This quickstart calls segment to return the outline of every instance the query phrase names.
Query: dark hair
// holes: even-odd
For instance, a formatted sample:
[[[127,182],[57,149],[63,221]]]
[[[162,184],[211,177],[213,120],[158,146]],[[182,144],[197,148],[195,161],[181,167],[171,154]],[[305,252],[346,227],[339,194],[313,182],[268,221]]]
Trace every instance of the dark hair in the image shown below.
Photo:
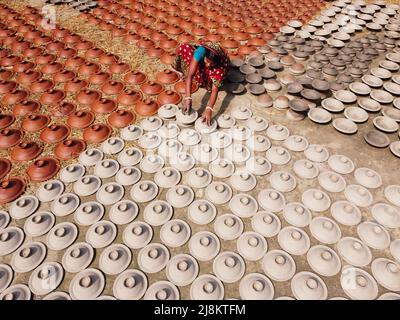
[[[220,60],[220,58],[218,54],[216,54],[210,50],[206,49],[206,51],[205,56],[215,64],[219,64]]]

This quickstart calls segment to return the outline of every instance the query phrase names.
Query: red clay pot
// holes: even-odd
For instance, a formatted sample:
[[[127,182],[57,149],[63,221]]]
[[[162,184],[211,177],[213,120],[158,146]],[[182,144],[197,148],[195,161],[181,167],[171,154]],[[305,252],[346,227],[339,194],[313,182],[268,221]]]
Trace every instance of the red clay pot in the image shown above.
[[[132,111],[124,110],[120,109],[112,113],[108,118],[108,122],[112,127],[117,128],[123,128],[133,123],[136,119],[135,115]]]
[[[11,170],[11,163],[8,159],[2,158],[0,158],[0,180],[4,178]]]
[[[243,55],[247,55],[255,51],[257,51],[256,47],[251,45],[245,44],[247,45],[240,46],[237,52],[239,53],[237,54]]]
[[[55,62],[50,63],[46,64],[41,67],[41,71],[45,74],[54,74],[61,71],[63,69],[63,65],[59,63]]]
[[[54,73],[53,80],[57,83],[64,83],[69,81],[75,78],[76,76],[75,72],[67,70],[63,70],[59,72],[55,74]]]
[[[225,26],[226,27],[220,27],[216,29],[216,31],[219,35],[224,36],[230,36],[233,32],[234,31],[230,28]]]
[[[0,66],[5,67],[11,67],[15,65],[16,64],[22,60],[19,57],[11,55],[7,55],[9,56],[4,57],[1,59],[0,60]]]
[[[118,63],[114,63],[109,66],[109,71],[113,74],[122,74],[127,72],[130,71],[130,66],[126,63],[120,62],[116,62]]]
[[[51,89],[54,87],[54,82],[50,80],[42,78],[43,79],[40,79],[31,84],[29,90],[33,93],[42,93]]]
[[[142,96],[139,92],[129,89],[127,89],[119,94],[117,98],[118,103],[125,106],[131,106],[138,102],[142,97]]]
[[[158,105],[171,104],[177,104],[181,102],[182,98],[180,94],[174,91],[170,90],[166,90],[158,95],[157,102],[160,104]]]
[[[40,104],[36,101],[33,101],[25,100],[17,104],[13,107],[13,112],[14,116],[22,117],[28,115],[28,114],[37,112],[40,108]]]
[[[145,74],[138,71],[133,71],[131,72],[130,72],[124,76],[124,81],[130,84],[135,85],[141,84],[145,82],[147,78]]]
[[[178,46],[178,42],[176,40],[172,39],[167,39],[169,40],[165,40],[161,41],[159,46],[163,49],[166,50],[173,49],[177,47]]]
[[[110,53],[105,53],[98,57],[100,63],[108,65],[110,65],[114,63],[118,63],[120,59],[114,55]]]
[[[2,80],[1,82],[0,80],[0,94],[5,94],[12,91],[13,90],[17,87],[17,85],[14,81],[10,81],[6,80],[7,81]]]
[[[156,79],[159,83],[169,85],[167,84],[172,84],[178,81],[179,79],[179,77],[177,73],[169,69],[166,69],[160,72],[156,75]]]
[[[66,48],[64,49],[59,53],[59,57],[63,59],[66,59],[76,56],[77,53],[75,49],[70,48]]]
[[[101,89],[105,95],[114,95],[118,94],[124,89],[124,85],[120,82],[111,80],[112,81],[108,81],[102,85]]]
[[[94,115],[92,112],[88,111],[77,111],[68,116],[67,123],[70,127],[78,129],[82,129],[87,127],[93,123],[94,119]]]
[[[57,143],[65,139],[69,136],[71,130],[68,126],[61,124],[52,124],[44,129],[41,133],[40,135],[40,139],[45,142],[51,144]]]
[[[9,70],[1,69],[0,72],[0,80],[2,81],[6,81],[11,79],[13,75],[13,72]]]
[[[67,37],[69,34],[70,36],[70,31],[69,31],[66,29],[59,27],[56,28],[52,30],[52,34],[55,38],[60,39]]]
[[[174,62],[176,58],[176,54],[171,54],[167,52],[166,52],[161,55],[160,60],[163,64],[170,65]]]
[[[74,35],[70,34],[70,35],[65,36],[63,39],[65,43],[70,44],[74,44],[79,42],[83,40],[82,39],[80,36],[76,35]]]
[[[137,30],[137,34],[142,37],[150,37],[150,36],[154,31],[150,26],[146,25],[141,27]]]
[[[32,160],[39,156],[42,152],[43,148],[39,146],[40,145],[33,141],[30,141],[26,142],[22,142],[13,148],[11,152],[11,156],[12,160],[19,162]]]
[[[78,157],[81,152],[86,148],[86,142],[80,139],[72,138],[73,139],[68,139],[58,143],[54,149],[54,153],[57,158],[63,160],[69,160]]]
[[[87,88],[88,84],[85,80],[82,80],[78,78],[75,78],[65,83],[64,88],[65,91],[68,92],[75,93],[79,92],[84,89]]]
[[[93,43],[89,41],[83,40],[78,42],[77,42],[74,47],[77,50],[88,50],[92,48],[93,48]]]
[[[15,120],[15,116],[11,114],[0,113],[0,130],[10,126]]]
[[[64,91],[59,90],[55,89],[52,89],[42,94],[41,98],[40,96],[40,101],[42,104],[49,105],[54,105],[58,104],[64,99],[66,95]]]
[[[156,102],[149,99],[145,99],[140,101],[136,104],[135,109],[136,113],[143,116],[148,116],[156,114],[159,108],[159,104]]]
[[[113,112],[117,107],[116,103],[112,100],[103,98],[94,102],[91,106],[91,110],[96,113],[103,114],[107,114]]]
[[[233,39],[237,41],[245,41],[249,39],[250,37],[248,33],[241,31],[237,31],[232,34]]]
[[[208,34],[208,30],[202,27],[196,27],[192,29],[192,34],[196,36],[201,37],[206,36]]]
[[[205,41],[215,42],[219,42],[223,40],[223,37],[220,35],[216,33],[211,33],[209,34],[205,37],[202,39]]]
[[[186,82],[182,81],[180,81],[176,83],[174,87],[176,91],[177,92],[182,95],[185,95],[186,91]],[[192,93],[196,92],[198,90],[198,86],[193,82],[192,83],[192,87],[191,89]]]
[[[254,37],[249,40],[248,40],[247,44],[249,45],[258,46],[262,46],[267,44],[267,42],[264,38],[260,36],[255,36],[257,37]]]
[[[100,67],[96,64],[90,62],[86,62],[78,67],[78,74],[82,76],[88,76],[96,73],[100,71]]]
[[[111,74],[100,71],[96,73],[89,76],[89,80],[88,78],[89,83],[96,85],[100,85],[106,82],[110,79],[110,75]]]
[[[46,50],[51,53],[54,54],[59,54],[64,48],[65,50],[65,45],[61,42],[57,41],[53,41],[55,42],[50,43],[46,46]]]
[[[163,40],[167,40],[168,38],[168,36],[164,33],[160,31],[153,31],[150,36],[150,39],[155,42],[158,42]],[[159,30],[163,30],[162,28],[158,28]]]
[[[0,204],[5,204],[15,200],[21,195],[22,195],[26,187],[26,186],[25,182],[21,179],[16,177],[12,177],[0,183]]]
[[[157,46],[150,48],[146,50],[147,55],[150,57],[155,57],[157,58],[161,56],[165,51],[161,48]]]
[[[132,32],[129,33],[123,37],[124,44],[125,43],[130,44],[134,44],[140,40],[141,38],[140,36]]]
[[[192,35],[185,33],[182,34],[177,37],[178,44],[179,43],[185,43],[195,41],[196,38]]]
[[[60,168],[60,164],[59,163],[56,159],[48,157],[44,157],[37,160],[32,164],[28,167],[27,172],[28,175],[31,180],[37,182],[42,182],[50,179],[56,175]]]
[[[226,49],[235,49],[239,47],[239,42],[231,38],[228,37],[224,39],[226,40],[221,41],[221,46]]]
[[[43,53],[35,58],[35,63],[39,65],[43,65],[50,64],[56,61],[56,56],[47,53]]]
[[[76,56],[71,58],[70,58],[65,61],[65,66],[68,68],[76,69],[85,63],[85,60],[83,58]]]
[[[22,73],[17,76],[16,80],[18,83],[27,85],[33,82],[38,81],[41,77],[43,75],[39,72],[31,70],[29,70]]]
[[[13,128],[7,128],[0,130],[0,149],[6,149],[11,147],[19,143],[22,138],[23,134],[22,130]]]
[[[19,53],[29,48],[30,44],[29,42],[22,40],[16,40],[11,46],[11,48],[14,52]]]
[[[3,104],[10,105],[16,104],[26,99],[28,96],[29,95],[27,91],[18,89],[15,89],[5,95],[2,100]]]
[[[140,88],[143,93],[149,95],[157,95],[161,93],[164,89],[162,85],[159,83],[152,81],[150,81],[143,84],[142,84]]]
[[[58,105],[51,108],[51,113],[53,116],[60,117],[68,116],[76,110],[76,106],[74,104],[67,102],[62,102],[62,103]]]
[[[91,104],[97,100],[101,98],[101,94],[98,91],[86,89],[79,92],[79,93],[76,97],[76,99],[80,104],[87,105]]]
[[[99,143],[105,141],[111,134],[112,130],[108,125],[104,124],[94,124],[84,130],[83,134],[83,138],[89,143]]]
[[[148,49],[155,46],[154,42],[151,40],[147,38],[142,39],[144,38],[140,39],[137,43],[137,46],[141,49]]]
[[[22,129],[26,131],[27,132],[36,132],[41,130],[45,127],[47,126],[50,121],[50,119],[47,115],[43,114],[29,114],[23,121],[21,125]]]

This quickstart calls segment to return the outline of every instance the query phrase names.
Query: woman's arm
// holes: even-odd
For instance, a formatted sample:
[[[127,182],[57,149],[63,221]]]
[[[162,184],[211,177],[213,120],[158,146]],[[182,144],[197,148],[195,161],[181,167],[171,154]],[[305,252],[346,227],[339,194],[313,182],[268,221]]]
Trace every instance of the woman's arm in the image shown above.
[[[193,78],[196,73],[198,66],[198,62],[194,59],[193,58],[189,66],[188,75],[186,80],[186,84],[184,102],[184,111],[187,112],[191,108],[192,102],[191,94],[192,82]]]
[[[210,98],[206,108],[202,115],[203,119],[203,122],[207,122],[205,123],[209,126],[211,125],[212,111],[218,96],[219,88],[220,87],[214,86],[213,85]]]

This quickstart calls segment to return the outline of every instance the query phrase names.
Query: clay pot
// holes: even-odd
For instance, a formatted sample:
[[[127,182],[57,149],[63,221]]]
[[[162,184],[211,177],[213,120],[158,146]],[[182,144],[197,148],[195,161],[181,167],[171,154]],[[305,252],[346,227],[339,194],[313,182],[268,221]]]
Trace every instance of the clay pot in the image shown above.
[[[170,25],[166,30],[167,34],[175,36],[180,34],[183,33],[183,29],[182,28],[175,24],[176,25]]]
[[[41,73],[36,71],[30,70],[29,70],[22,73],[17,76],[16,81],[21,84],[29,84],[36,81],[40,79],[41,75]]]
[[[143,26],[137,30],[137,34],[141,36],[142,37],[148,37],[153,33],[153,29],[148,26]]]
[[[92,48],[93,48],[93,43],[89,41],[83,40],[78,42],[75,45],[75,49],[78,50],[88,50]]]
[[[3,97],[2,102],[7,105],[11,105],[16,104],[26,99],[28,96],[29,95],[27,91],[18,89],[14,89]]]
[[[13,72],[9,70],[1,69],[0,72],[0,79],[1,81],[5,81],[9,80],[13,76]]]
[[[16,56],[10,55],[7,56],[0,59],[0,66],[5,67],[11,67],[19,62],[20,62],[20,58]]]
[[[104,83],[110,79],[110,74],[100,71],[94,74],[90,75],[89,80],[88,78],[89,83],[97,85],[103,84]]]
[[[226,38],[222,41],[221,42],[221,46],[226,49],[235,49],[239,47],[239,42],[230,38]]]
[[[161,41],[159,45],[162,49],[167,50],[173,49],[177,47],[178,46],[178,42],[176,40],[172,39],[167,39],[169,40],[165,40]]]
[[[23,61],[21,62],[16,64],[13,68],[13,72],[22,73],[29,70],[33,70],[34,69],[36,65],[32,62],[28,61]]]
[[[176,58],[176,54],[171,54],[167,52],[166,52],[161,55],[160,60],[163,64],[170,65],[174,62]]]
[[[40,101],[42,104],[49,105],[53,105],[58,104],[64,99],[66,95],[64,91],[53,89],[50,90],[42,94],[41,98],[40,96]]]
[[[100,68],[98,65],[90,62],[85,62],[85,63],[79,66],[78,71],[79,75],[84,76],[89,76],[98,72],[99,72]]]
[[[11,162],[8,160],[4,158],[0,158],[0,180],[2,179],[10,172],[11,168]]]
[[[47,53],[43,53],[35,58],[35,63],[39,65],[51,64],[51,63],[55,62],[56,58],[56,56]]]
[[[22,142],[20,143],[12,149],[11,154],[11,158],[15,161],[27,161],[32,160],[38,156],[42,153],[42,147],[39,146],[36,142],[32,141],[27,141],[29,142]]]
[[[160,104],[158,105],[173,104],[178,104],[181,102],[182,98],[180,94],[174,91],[170,90],[167,90],[163,92],[158,96],[157,101]]]
[[[268,42],[265,39],[260,36],[256,36],[258,37],[254,37],[250,39],[247,43],[249,45],[258,46],[262,46],[266,44]]]
[[[72,71],[67,70],[63,70],[57,73],[53,76],[53,80],[57,83],[64,83],[69,81],[75,78],[76,76],[76,74]]]
[[[0,204],[4,204],[13,201],[19,197],[24,191],[26,186],[25,182],[22,179],[14,177],[6,180],[0,183]]]
[[[44,157],[37,160],[32,164],[28,167],[27,172],[28,175],[31,180],[36,182],[40,182],[48,180],[55,176],[58,171],[59,171],[60,165],[59,163],[56,159],[48,157]]]
[[[63,59],[66,59],[71,58],[77,55],[75,54],[77,53],[75,49],[70,48],[66,48],[64,49],[59,53],[59,57]]]
[[[47,115],[41,114],[29,114],[23,121],[21,125],[22,129],[28,132],[34,132],[42,130],[50,121],[50,119]]]
[[[76,97],[76,99],[80,104],[87,105],[94,103],[97,100],[101,98],[101,94],[98,91],[86,89],[84,90],[82,90]]]
[[[15,105],[13,109],[13,112],[14,116],[25,116],[31,113],[33,113],[37,112],[40,108],[40,104],[36,101],[33,101],[25,100]]]
[[[169,85],[167,84],[172,84],[178,81],[179,79],[179,77],[177,73],[171,70],[167,69],[164,70],[160,72],[156,75],[156,79],[159,83]]]
[[[76,107],[74,104],[67,102],[62,102],[62,103],[58,105],[51,108],[51,114],[54,116],[58,117],[62,117],[70,115],[71,113],[75,111]]]
[[[81,37],[77,35],[69,34],[64,37],[63,38],[64,42],[68,44],[75,44],[81,41],[82,41]]]
[[[109,70],[112,74],[122,74],[127,72],[131,70],[130,66],[126,63],[121,62],[117,62],[110,65]]]
[[[54,86],[54,82],[50,80],[42,78],[37,81],[33,82],[30,86],[30,88],[29,88],[32,93],[41,93],[49,90],[53,88]]]
[[[141,90],[144,94],[151,95],[157,95],[163,91],[164,89],[162,85],[158,83],[153,81],[149,81],[141,85]]]
[[[196,27],[192,29],[192,34],[196,36],[201,37],[206,36],[208,33],[207,29],[206,29],[202,27]]]
[[[84,89],[87,88],[88,84],[85,80],[82,80],[78,78],[75,78],[65,83],[64,88],[65,91],[68,92],[76,93],[79,92]]]
[[[223,37],[219,34],[215,33],[211,33],[209,34],[205,37],[203,38],[205,42],[206,41],[215,42],[219,42],[223,40]]]
[[[67,123],[70,127],[78,129],[82,129],[88,127],[94,120],[94,115],[92,112],[84,111],[77,111],[68,116]]]
[[[92,111],[96,113],[103,114],[105,114],[113,112],[117,107],[116,103],[112,100],[102,98],[94,102],[91,106]]]
[[[157,46],[153,47],[152,47],[146,50],[147,55],[150,57],[157,57],[157,58],[161,56],[165,51],[161,48]]]
[[[54,74],[62,70],[63,68],[62,64],[56,62],[53,62],[45,64],[41,67],[41,71],[45,74]]]
[[[69,58],[65,62],[65,66],[68,68],[77,69],[77,68],[85,63],[85,60],[82,58],[77,56]]]
[[[11,114],[8,114],[0,113],[0,130],[5,128],[11,125],[15,120],[15,116]]]
[[[20,139],[21,141],[23,135],[22,130],[13,128],[5,128],[7,129],[2,129],[0,132],[0,149],[5,149],[13,146],[20,142]]]
[[[248,55],[253,52],[257,51],[256,47],[252,45],[246,44],[247,45],[240,46],[237,52],[239,53],[237,54],[244,55]]]
[[[128,44],[133,44],[140,40],[140,36],[136,35],[138,34],[133,33],[129,33],[123,37],[123,41]]]
[[[117,98],[118,103],[125,106],[131,106],[133,105],[142,98],[142,96],[139,92],[129,89],[127,89],[119,94]]]
[[[45,142],[51,144],[57,143],[65,139],[69,136],[70,132],[70,128],[65,125],[61,124],[52,124],[43,130],[40,135],[40,139]]]
[[[108,122],[112,127],[117,128],[122,128],[126,127],[131,124],[136,120],[136,118],[135,114],[130,111],[121,109],[112,113],[108,118]]]
[[[50,37],[43,35],[40,36],[35,38],[34,38],[32,42],[37,45],[42,45],[50,43],[51,39]]]
[[[120,82],[111,80],[107,82],[102,85],[101,89],[103,92],[104,93],[108,95],[114,95],[118,94],[124,89],[124,85]]]
[[[154,42],[152,40],[145,38],[144,40],[143,38],[139,40],[136,44],[138,48],[143,49],[147,49],[151,48],[155,46]]]
[[[110,136],[112,131],[110,127],[108,125],[102,124],[94,124],[84,130],[83,134],[84,140],[90,143],[99,143],[104,141]]]
[[[17,84],[13,81],[0,81],[0,94],[5,94],[12,91],[13,90],[17,87]]]
[[[69,34],[70,36],[70,31],[67,31],[69,30],[62,28],[58,27],[52,30],[52,32],[53,37],[60,39],[67,37]]]
[[[168,36],[164,33],[160,31],[153,31],[150,36],[150,39],[155,42],[160,42],[160,41],[168,39]],[[163,28],[161,28],[155,27],[159,30],[163,30]]]
[[[136,104],[135,109],[136,113],[143,116],[148,116],[153,115],[158,112],[159,105],[158,103],[149,99],[145,99],[140,101]]]
[[[124,76],[124,81],[132,85],[141,84],[145,82],[147,78],[146,75],[138,71],[134,71],[130,72]]]
[[[70,139],[68,139],[58,143],[54,149],[54,153],[57,158],[63,160],[69,160],[78,157],[81,152],[85,150],[86,146],[86,144],[83,140],[74,138]]]
[[[114,55],[110,53],[103,53],[102,55],[98,57],[100,63],[108,65],[110,65],[114,63],[118,63],[120,59]]]
[[[176,83],[174,87],[177,92],[182,95],[185,95],[186,91],[186,83],[184,81],[180,81]],[[193,82],[192,83],[191,93],[193,93],[197,91],[198,90],[198,86]]]
[[[57,41],[54,41],[46,46],[46,50],[51,53],[53,54],[57,54],[61,52],[61,50],[65,49],[65,45],[61,42]]]
[[[177,41],[180,43],[186,43],[190,42],[195,41],[196,38],[193,36],[189,34],[185,33],[182,34],[177,37]]]

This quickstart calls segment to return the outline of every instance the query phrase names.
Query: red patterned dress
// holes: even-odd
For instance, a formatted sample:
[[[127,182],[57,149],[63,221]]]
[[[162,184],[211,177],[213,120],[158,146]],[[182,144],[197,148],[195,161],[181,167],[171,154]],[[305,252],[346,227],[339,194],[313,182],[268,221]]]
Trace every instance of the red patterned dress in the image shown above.
[[[216,43],[206,42],[201,44],[188,43],[180,45],[177,51],[177,57],[172,67],[176,70],[183,73],[186,77],[188,73],[189,66],[194,56],[194,53],[199,46],[202,46],[209,50],[211,50],[219,56],[219,64],[208,69],[203,60],[199,62],[199,66],[193,80],[200,87],[206,88],[210,92],[213,86],[220,87],[222,85],[229,68],[229,59],[225,51]]]

